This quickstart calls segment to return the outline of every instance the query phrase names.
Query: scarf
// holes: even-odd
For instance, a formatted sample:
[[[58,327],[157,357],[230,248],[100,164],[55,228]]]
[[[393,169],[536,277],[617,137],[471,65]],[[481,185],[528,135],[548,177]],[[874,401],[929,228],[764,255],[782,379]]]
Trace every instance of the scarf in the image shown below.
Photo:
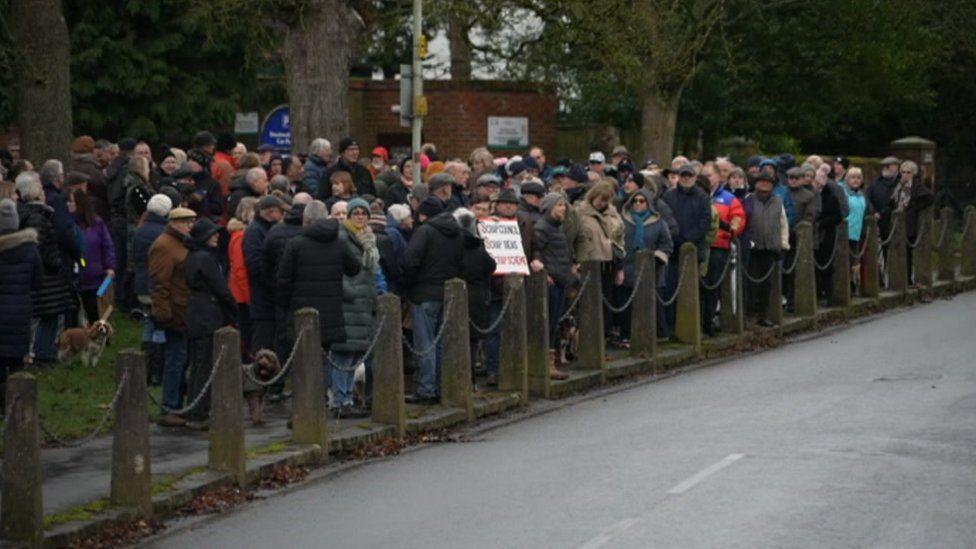
[[[910,182],[906,183],[900,182],[895,189],[892,197],[895,202],[895,211],[904,211],[907,207],[911,199],[911,195],[912,183]]]
[[[652,212],[648,209],[641,212],[631,210],[630,213],[635,225],[634,241],[636,250],[640,250],[645,249],[644,236],[644,223],[650,216]]]
[[[363,247],[363,261],[364,267],[369,269],[371,272],[375,272],[379,262],[379,255],[376,243],[376,236],[368,227],[358,228],[350,219],[346,219],[342,223],[351,237]]]

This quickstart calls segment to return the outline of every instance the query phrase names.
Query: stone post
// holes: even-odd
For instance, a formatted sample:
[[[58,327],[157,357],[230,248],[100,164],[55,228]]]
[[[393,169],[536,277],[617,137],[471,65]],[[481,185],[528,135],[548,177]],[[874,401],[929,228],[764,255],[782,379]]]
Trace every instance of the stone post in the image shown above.
[[[960,269],[963,276],[976,276],[976,207],[972,206],[968,206],[965,210],[964,216],[965,224],[961,241],[960,254],[961,260]]]
[[[2,499],[0,506],[0,534],[4,540],[25,543],[32,547],[40,547],[43,540],[44,516],[42,497],[42,487],[43,479],[40,461],[40,435],[36,380],[34,376],[25,372],[19,372],[8,377],[6,384],[6,416],[4,428]]]
[[[469,421],[474,419],[474,412],[472,388],[472,368],[471,363],[468,300],[466,284],[463,280],[456,278],[446,282],[444,293],[445,299],[443,317],[447,322],[443,336],[443,351],[441,388],[442,404],[446,407],[464,409]]]
[[[324,369],[323,351],[321,345],[321,331],[318,312],[311,308],[303,308],[294,314],[295,337],[304,333],[297,351],[298,355],[294,360],[292,375],[293,389],[292,424],[293,442],[300,444],[318,445],[321,449],[323,460],[327,459],[329,448],[329,439],[325,406]]]
[[[846,220],[837,225],[833,264],[834,268],[833,277],[833,291],[831,297],[831,304],[838,307],[848,307],[851,303],[851,260],[849,240],[849,229],[848,224]]]
[[[886,266],[889,284],[889,291],[900,293],[907,293],[908,285],[907,256],[906,229],[904,212],[892,212],[892,228],[886,254]]]
[[[813,247],[813,226],[808,222],[804,221],[796,224],[796,264],[794,272],[794,310],[796,315],[800,317],[814,317],[817,313],[817,297],[815,269],[816,270]]]
[[[377,423],[391,425],[395,428],[397,437],[405,437],[406,430],[405,391],[404,387],[401,306],[399,297],[394,294],[388,293],[377,298],[377,305],[379,322],[378,329],[381,334],[374,351],[373,374],[372,420]],[[325,397],[319,395],[323,402]]]
[[[514,291],[511,303],[504,314],[500,328],[500,346],[499,391],[519,393],[521,406],[527,405],[529,388],[526,325],[526,312],[524,275],[510,274],[505,276],[503,287],[503,300]]]
[[[933,238],[937,237],[933,215],[933,208],[930,207],[919,213],[919,224],[916,245],[913,251],[913,264],[915,275],[915,283],[920,286],[931,288],[933,281]]]
[[[737,246],[734,250],[733,265],[721,283],[720,312],[720,321],[723,332],[730,334],[741,334],[745,331],[744,287],[742,273],[745,266],[740,260],[741,256]]]
[[[136,509],[141,516],[150,516],[152,512],[150,447],[146,368],[142,353],[131,349],[121,351],[116,360],[116,380],[118,384],[125,374],[126,381],[116,405],[113,426],[113,444],[111,490],[112,505]]]
[[[769,320],[773,322],[778,328],[782,328],[784,316],[783,309],[782,274],[783,265],[781,260],[774,262],[772,273],[769,280],[770,295],[767,314]]]
[[[941,210],[939,228],[938,234],[935,236],[939,261],[938,272],[938,280],[951,282],[955,280],[956,266],[956,261],[955,256],[956,252],[953,234],[954,209],[946,207]],[[939,243],[940,236],[942,237]]]
[[[879,231],[877,219],[872,215],[865,216],[864,225],[865,238],[863,243],[864,251],[861,260],[864,273],[861,291],[863,297],[875,299],[879,296],[880,286],[879,258],[880,248]]]
[[[233,328],[226,327],[215,331],[213,354],[215,362],[213,367],[217,370],[212,384],[209,464],[211,469],[230,474],[236,483],[241,486],[246,483],[246,453],[243,406],[243,377],[240,349],[239,333]]]
[[[655,357],[657,353],[657,319],[656,260],[651,250],[640,250],[636,258],[635,273],[642,273],[635,290],[636,294],[631,305],[631,356],[650,359]]]
[[[589,261],[582,264],[582,272],[586,284],[582,287],[578,310],[579,348],[579,365],[581,369],[604,371],[605,339],[603,321],[604,308],[602,298],[601,262]]]
[[[679,253],[679,278],[678,295],[676,303],[675,337],[680,342],[692,345],[696,354],[701,354],[701,314],[699,296],[699,286],[698,251],[694,244],[687,242],[681,245]]]
[[[530,395],[549,398],[550,394],[549,361],[549,329],[547,272],[543,270],[532,274],[527,278],[525,291],[528,365],[528,374]]]

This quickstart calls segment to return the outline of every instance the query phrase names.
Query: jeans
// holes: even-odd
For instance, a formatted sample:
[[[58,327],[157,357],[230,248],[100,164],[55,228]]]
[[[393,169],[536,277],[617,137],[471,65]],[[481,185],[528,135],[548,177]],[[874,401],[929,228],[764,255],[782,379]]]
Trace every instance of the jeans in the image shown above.
[[[485,368],[488,373],[497,375],[499,371],[500,355],[500,326],[486,336],[485,343]],[[502,306],[502,302],[491,302],[489,319],[493,323],[497,320],[498,316],[501,312]]]
[[[166,341],[164,345],[164,366],[162,380],[162,387],[163,405],[171,410],[181,408],[184,378],[187,362],[187,341],[185,336],[182,332],[174,330],[165,330]]]
[[[413,345],[416,350],[423,352],[430,348],[442,322],[443,302],[439,301],[430,301],[414,304],[412,310],[413,332]],[[442,342],[438,342],[436,349],[417,359],[419,374],[417,394],[423,397],[437,397],[440,393],[441,370],[443,346]],[[497,372],[497,359],[495,366]]]
[[[45,316],[39,318],[36,329],[33,349],[35,360],[39,362],[55,362],[57,358],[56,338],[57,339],[60,318],[57,314],[53,316]]]
[[[354,386],[355,370],[360,360],[361,352],[341,352],[333,351],[330,358],[327,362],[327,367],[331,370],[332,388],[332,401],[329,407],[336,408],[343,406],[350,406],[354,404],[353,394]]]

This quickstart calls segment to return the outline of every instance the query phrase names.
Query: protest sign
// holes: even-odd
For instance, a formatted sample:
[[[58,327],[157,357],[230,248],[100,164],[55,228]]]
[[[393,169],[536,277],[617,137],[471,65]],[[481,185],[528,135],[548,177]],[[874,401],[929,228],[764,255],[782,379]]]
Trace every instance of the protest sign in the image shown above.
[[[496,262],[497,266],[494,275],[498,276],[512,273],[529,275],[529,267],[525,252],[523,248],[519,226],[516,220],[502,220],[493,218],[479,220],[479,230],[485,241],[485,248]]]

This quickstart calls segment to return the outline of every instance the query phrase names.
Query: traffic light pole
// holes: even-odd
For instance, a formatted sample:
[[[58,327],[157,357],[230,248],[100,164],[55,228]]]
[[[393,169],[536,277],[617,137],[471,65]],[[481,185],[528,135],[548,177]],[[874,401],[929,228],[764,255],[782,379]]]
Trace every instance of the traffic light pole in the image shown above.
[[[426,113],[426,104],[423,95],[423,84],[422,59],[425,53],[426,40],[422,33],[422,0],[413,0],[413,44],[412,73],[413,116],[411,121],[412,137],[413,169],[413,182],[416,184],[422,182],[420,157],[422,142],[422,131],[423,117]]]

